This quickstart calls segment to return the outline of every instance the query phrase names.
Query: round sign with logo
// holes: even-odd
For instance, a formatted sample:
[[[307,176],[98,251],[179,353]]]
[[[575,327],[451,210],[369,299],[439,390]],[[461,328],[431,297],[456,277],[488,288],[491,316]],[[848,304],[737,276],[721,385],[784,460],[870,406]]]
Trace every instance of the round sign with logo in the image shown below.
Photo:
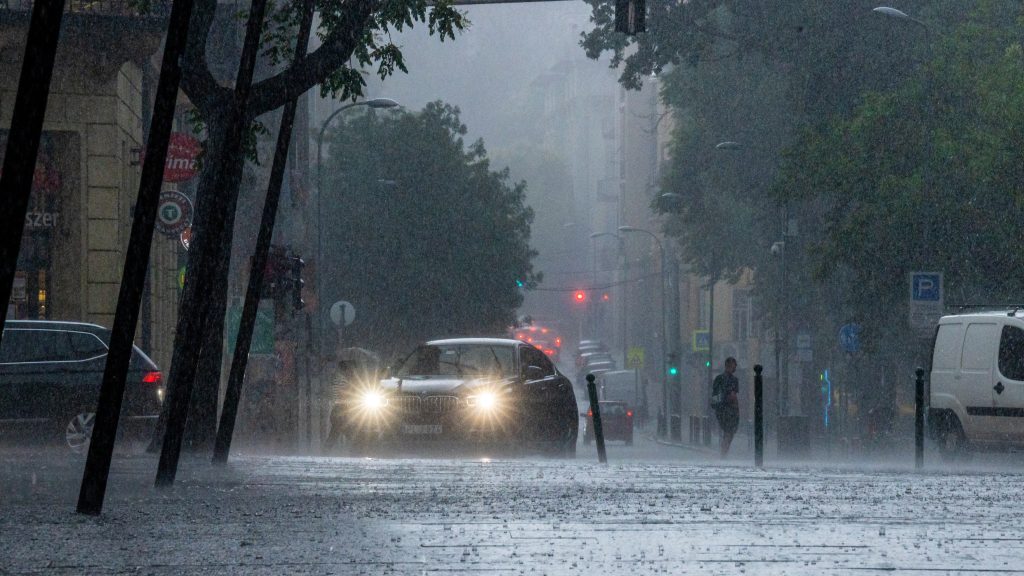
[[[177,237],[189,227],[192,219],[193,207],[188,197],[178,191],[166,191],[161,194],[159,202],[157,220],[155,224],[157,231],[168,236]]]

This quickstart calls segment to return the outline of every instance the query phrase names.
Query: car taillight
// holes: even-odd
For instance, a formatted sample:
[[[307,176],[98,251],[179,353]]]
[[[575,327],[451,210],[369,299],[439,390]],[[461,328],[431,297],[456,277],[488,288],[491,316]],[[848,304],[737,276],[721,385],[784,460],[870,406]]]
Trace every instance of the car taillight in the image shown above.
[[[156,384],[158,385],[162,383],[162,376],[161,372],[157,371],[150,371],[145,374],[142,379],[142,382],[148,384]]]
[[[593,417],[593,413],[592,409],[588,409],[587,417]]]
[[[633,417],[633,411],[630,410],[626,412],[627,417]]]

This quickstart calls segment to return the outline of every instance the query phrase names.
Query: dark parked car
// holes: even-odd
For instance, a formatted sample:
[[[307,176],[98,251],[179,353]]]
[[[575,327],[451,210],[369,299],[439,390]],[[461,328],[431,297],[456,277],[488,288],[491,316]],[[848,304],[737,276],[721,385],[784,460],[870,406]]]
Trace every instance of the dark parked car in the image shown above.
[[[37,437],[58,439],[75,452],[86,451],[91,434],[96,404],[104,370],[110,331],[98,325],[74,322],[10,320],[6,322],[0,347],[0,436],[33,434]],[[140,350],[133,346],[119,429],[132,436],[148,432],[158,417],[163,397],[163,384],[160,369]]]
[[[621,440],[627,445],[633,445],[633,426],[634,414],[632,409],[626,402],[616,401],[600,401],[599,403],[603,435],[606,441]],[[588,444],[594,441],[595,437],[593,425],[593,411],[588,409],[585,427],[584,443]]]
[[[508,339],[463,338],[428,342],[416,348],[386,379],[350,385],[341,395],[339,402],[345,421],[343,429],[347,440],[364,450],[391,443],[406,444],[420,440],[433,443],[444,441],[472,444],[494,444],[507,447],[534,448],[571,457],[575,454],[578,431],[577,407],[571,383],[540,349],[521,341]]]

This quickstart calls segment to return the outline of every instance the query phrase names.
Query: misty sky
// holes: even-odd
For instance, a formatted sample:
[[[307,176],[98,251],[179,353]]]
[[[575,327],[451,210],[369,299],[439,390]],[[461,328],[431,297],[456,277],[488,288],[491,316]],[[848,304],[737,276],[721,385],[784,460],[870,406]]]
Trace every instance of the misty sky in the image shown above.
[[[410,109],[419,109],[427,102],[440,99],[461,107],[463,120],[469,129],[468,142],[482,136],[489,150],[506,145],[509,123],[521,121],[513,110],[533,80],[559,61],[586,58],[579,43],[581,33],[589,29],[590,6],[581,1],[560,1],[488,6],[462,6],[472,24],[471,28],[451,41],[441,42],[435,37],[430,37],[424,24],[396,38],[406,58],[409,74],[398,72],[381,84],[368,78],[371,96],[391,97]],[[587,61],[586,65],[602,68],[607,66],[606,62]]]

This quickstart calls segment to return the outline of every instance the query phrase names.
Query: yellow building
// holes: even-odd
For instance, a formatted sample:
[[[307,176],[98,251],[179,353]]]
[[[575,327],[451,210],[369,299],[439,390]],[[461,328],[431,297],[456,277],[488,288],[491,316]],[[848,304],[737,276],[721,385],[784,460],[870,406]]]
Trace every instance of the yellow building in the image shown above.
[[[12,297],[8,307],[8,318],[75,320],[112,326],[139,179],[149,103],[145,101],[156,79],[149,62],[160,43],[166,23],[162,16],[131,16],[128,2],[123,1],[68,3],[58,51]],[[155,235],[148,284],[136,340],[162,367],[168,367],[176,317],[179,238]],[[11,122],[31,4],[28,0],[10,0],[0,10],[0,155],[7,148],[7,129]]]

